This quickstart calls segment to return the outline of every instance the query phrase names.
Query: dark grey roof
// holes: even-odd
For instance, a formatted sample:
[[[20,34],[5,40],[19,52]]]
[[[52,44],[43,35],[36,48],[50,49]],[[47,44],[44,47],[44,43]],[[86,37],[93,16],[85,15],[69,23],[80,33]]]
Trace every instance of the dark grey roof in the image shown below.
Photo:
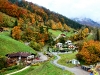
[[[26,57],[31,55],[31,53],[25,52],[19,52],[15,53],[7,54],[8,57]]]

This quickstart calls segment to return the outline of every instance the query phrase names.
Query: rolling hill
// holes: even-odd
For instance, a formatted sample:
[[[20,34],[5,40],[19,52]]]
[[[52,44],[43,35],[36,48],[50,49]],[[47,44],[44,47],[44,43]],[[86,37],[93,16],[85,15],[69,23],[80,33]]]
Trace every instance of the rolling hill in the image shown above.
[[[25,52],[36,53],[31,47],[27,46],[24,44],[9,37],[4,35],[0,35],[0,55],[4,56],[5,55],[9,53],[16,52]]]

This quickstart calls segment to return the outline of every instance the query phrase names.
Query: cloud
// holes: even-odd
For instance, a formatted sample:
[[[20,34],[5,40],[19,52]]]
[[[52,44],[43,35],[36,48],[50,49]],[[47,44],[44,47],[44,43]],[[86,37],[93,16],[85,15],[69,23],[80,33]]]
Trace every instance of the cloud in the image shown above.
[[[75,17],[87,17],[88,19],[88,17],[94,20],[99,21],[100,21],[100,14],[99,16],[100,10],[100,0],[41,0],[43,1],[39,0],[28,0],[26,1],[30,1],[37,4],[45,7],[51,10],[52,11],[54,11],[63,15],[70,18]]]

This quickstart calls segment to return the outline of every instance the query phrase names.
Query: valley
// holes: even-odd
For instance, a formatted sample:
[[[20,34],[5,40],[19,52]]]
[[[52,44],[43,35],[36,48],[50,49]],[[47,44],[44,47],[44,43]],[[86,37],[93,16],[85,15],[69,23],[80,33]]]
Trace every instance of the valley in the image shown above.
[[[100,31],[99,24],[96,23],[89,19],[85,18],[84,24],[85,22],[89,25],[83,25],[83,23],[80,23],[74,20],[72,20],[61,14],[51,11],[48,9],[44,7],[38,5],[34,3],[23,0],[0,0],[0,75],[50,75],[87,75],[91,72],[87,70],[94,68],[97,73],[99,73],[100,71]],[[93,22],[89,24],[87,23],[91,22],[91,21]]]

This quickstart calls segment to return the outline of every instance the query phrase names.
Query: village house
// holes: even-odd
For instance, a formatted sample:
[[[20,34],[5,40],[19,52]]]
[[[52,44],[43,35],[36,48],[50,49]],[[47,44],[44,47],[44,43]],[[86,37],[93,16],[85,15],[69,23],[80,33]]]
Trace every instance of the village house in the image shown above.
[[[74,59],[70,60],[72,61],[72,64],[79,65],[80,63],[78,60]]]
[[[55,45],[57,49],[58,47],[59,49],[59,51],[62,52],[70,51],[73,50],[71,51],[78,50],[78,46],[74,44],[73,44],[71,40],[67,40],[63,46],[63,43],[60,43],[60,42]]]
[[[78,50],[78,47],[74,44],[73,44],[71,40],[67,40],[65,43],[65,45],[67,45],[69,50]]]
[[[71,45],[68,46],[68,49],[75,50],[76,46],[75,46],[71,44]]]
[[[62,43],[58,43],[57,42],[56,47],[61,48],[62,48]]]
[[[70,40],[68,40],[64,43],[67,45],[72,45],[72,41]]]
[[[17,66],[20,62],[21,60],[21,62],[27,64],[25,62],[29,60],[29,59],[33,60],[34,59],[34,55],[30,53],[26,52],[16,52],[18,53],[14,53],[8,54],[6,55],[8,59],[7,60],[7,64],[10,66],[17,64]]]
[[[67,60],[67,64],[71,63],[77,66],[81,65],[80,64],[80,63],[77,59],[73,59],[68,61]]]

